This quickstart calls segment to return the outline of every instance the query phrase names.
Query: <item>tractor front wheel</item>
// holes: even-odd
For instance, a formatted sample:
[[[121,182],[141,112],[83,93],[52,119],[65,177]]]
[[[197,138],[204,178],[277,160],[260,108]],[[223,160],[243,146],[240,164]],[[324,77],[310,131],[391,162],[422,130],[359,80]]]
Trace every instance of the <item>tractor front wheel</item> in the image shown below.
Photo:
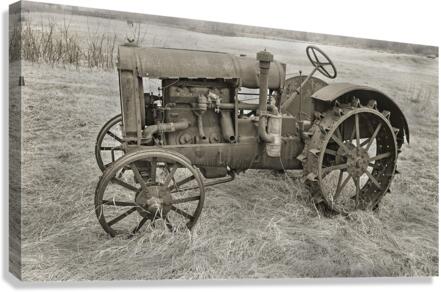
[[[97,137],[95,147],[95,155],[97,164],[101,171],[103,171],[112,163],[124,154],[122,147],[122,116],[123,115],[119,114],[110,119],[101,129]]]
[[[95,209],[99,222],[105,231],[112,236],[119,234],[133,235],[148,225],[153,228],[158,227],[160,223],[172,231],[182,228],[192,229],[198,219],[204,203],[205,191],[202,177],[198,169],[192,166],[189,160],[180,154],[164,150],[156,149],[154,150],[141,150],[125,155],[110,165],[104,172],[97,186],[95,196]],[[146,225],[148,221],[152,222]]]

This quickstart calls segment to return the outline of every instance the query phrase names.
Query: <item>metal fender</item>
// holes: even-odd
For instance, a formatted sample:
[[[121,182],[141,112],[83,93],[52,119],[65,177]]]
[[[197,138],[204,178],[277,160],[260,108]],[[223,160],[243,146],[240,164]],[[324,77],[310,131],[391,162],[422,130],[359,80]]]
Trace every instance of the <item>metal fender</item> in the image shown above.
[[[390,121],[393,127],[399,129],[397,136],[397,141],[400,147],[404,140],[404,135],[408,143],[410,142],[409,129],[407,121],[400,107],[396,104],[394,100],[382,92],[376,89],[371,87],[347,83],[334,83],[320,89],[314,93],[311,97],[314,103],[314,109],[317,111],[322,111],[324,106],[330,106],[333,102],[337,100],[341,102],[347,101],[355,97],[359,99],[362,105],[367,105],[371,99],[377,101],[377,107],[380,112],[385,110],[390,112]]]

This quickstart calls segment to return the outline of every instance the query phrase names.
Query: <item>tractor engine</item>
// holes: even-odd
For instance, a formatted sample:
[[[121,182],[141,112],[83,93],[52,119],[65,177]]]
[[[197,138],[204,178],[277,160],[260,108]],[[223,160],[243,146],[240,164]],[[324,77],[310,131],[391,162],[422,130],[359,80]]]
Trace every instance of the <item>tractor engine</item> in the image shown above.
[[[167,124],[172,123],[179,126],[177,130],[171,131],[164,135],[166,145],[212,144],[221,143],[236,143],[236,138],[233,123],[233,108],[230,109],[220,108],[221,102],[224,104],[233,104],[234,100],[235,90],[234,83],[222,80],[215,80],[199,79],[195,80],[185,79],[166,79],[162,81],[163,95],[162,101],[163,107],[161,111],[158,111],[157,118]],[[156,108],[154,104],[147,105],[146,112],[154,112]],[[147,120],[147,124],[155,124],[155,119]]]
[[[135,106],[131,109],[128,101],[121,107],[127,107],[127,117],[124,125],[127,136],[139,137],[142,132],[142,140],[136,142],[142,145],[171,147],[186,156],[200,168],[205,177],[209,178],[225,176],[228,168],[238,170],[253,168],[290,169],[300,167],[300,163],[296,158],[303,146],[297,134],[296,120],[289,116],[282,116],[278,109],[284,84],[285,72],[285,65],[274,60],[271,53],[264,51],[259,52],[256,58],[229,55],[225,53],[156,48],[130,48],[120,47],[120,54],[120,68],[137,68],[137,76],[141,76],[135,84],[144,94],[139,103],[145,105],[139,115],[144,126],[141,130],[130,123],[136,108],[136,100],[131,103]],[[132,94],[123,100],[128,100],[137,94]]]

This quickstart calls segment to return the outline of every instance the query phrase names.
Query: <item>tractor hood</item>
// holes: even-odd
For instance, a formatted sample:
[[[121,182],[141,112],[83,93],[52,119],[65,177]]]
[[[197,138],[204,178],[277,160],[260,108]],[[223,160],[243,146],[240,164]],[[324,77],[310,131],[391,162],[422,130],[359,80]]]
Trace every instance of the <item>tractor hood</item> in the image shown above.
[[[249,88],[259,88],[259,80],[258,76],[259,72],[258,61],[254,58],[240,56],[219,52],[180,49],[162,48],[143,48],[131,46],[120,46],[119,49],[118,69],[133,71],[140,77],[145,77],[162,79],[175,78],[189,78],[194,79],[198,78],[215,79],[235,79],[239,81],[241,86]],[[269,75],[269,89],[277,90],[283,88],[285,79],[285,64],[275,61],[271,63]]]

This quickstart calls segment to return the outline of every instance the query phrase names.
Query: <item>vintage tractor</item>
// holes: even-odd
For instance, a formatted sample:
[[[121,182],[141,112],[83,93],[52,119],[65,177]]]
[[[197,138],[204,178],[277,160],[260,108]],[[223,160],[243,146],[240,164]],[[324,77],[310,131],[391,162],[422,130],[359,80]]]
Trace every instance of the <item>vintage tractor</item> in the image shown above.
[[[308,46],[305,50],[313,68],[308,76],[301,75],[285,80],[286,65],[273,60],[273,55],[267,51],[258,52],[256,58],[217,52],[161,48],[142,48],[128,45],[119,47],[118,65],[121,113],[105,124],[98,136],[96,144],[96,157],[98,165],[103,172],[96,189],[95,204],[97,217],[104,230],[112,236],[122,233],[134,235],[150,220],[150,226],[157,226],[158,222],[172,230],[193,227],[200,216],[204,202],[206,187],[233,180],[236,174],[247,169],[264,169],[281,170],[303,169],[305,182],[315,203],[324,211],[345,214],[357,209],[375,209],[384,195],[389,189],[396,170],[397,157],[405,140],[409,141],[409,128],[402,111],[390,97],[373,88],[346,83],[329,84],[313,76],[317,71],[331,80],[338,75],[334,64],[324,52],[315,46]]]

